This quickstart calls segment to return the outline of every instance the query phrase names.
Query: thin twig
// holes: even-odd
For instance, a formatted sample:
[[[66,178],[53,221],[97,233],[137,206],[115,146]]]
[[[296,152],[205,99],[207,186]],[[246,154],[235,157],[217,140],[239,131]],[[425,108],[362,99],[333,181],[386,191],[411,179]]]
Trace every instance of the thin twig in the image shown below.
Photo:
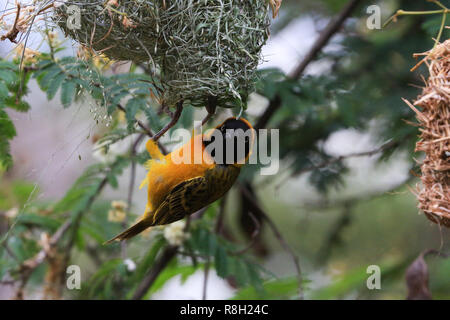
[[[131,212],[132,200],[133,198],[134,188],[136,177],[136,161],[135,157],[137,152],[137,148],[142,140],[145,136],[145,134],[141,133],[131,147],[130,154],[131,167],[130,178],[127,200],[127,215],[122,223],[122,227],[125,228],[127,227],[127,218]],[[127,256],[127,242],[122,240],[121,245],[121,255],[124,260]]]
[[[203,287],[203,291],[202,300],[206,300],[207,296],[207,286],[209,273],[210,265],[210,258],[209,254],[206,258],[206,261],[204,267],[204,276]]]
[[[69,229],[72,224],[72,220],[67,220],[64,224],[63,223],[48,241],[48,246],[44,246],[35,256],[24,261],[19,267],[20,279],[20,283],[16,291],[15,298],[18,299],[23,299],[24,289],[34,270],[40,265],[44,262],[51,252],[51,250],[58,242],[62,237]]]
[[[85,210],[73,218],[72,223],[72,229],[71,233],[69,237],[69,240],[64,250],[67,256],[66,259],[66,263],[68,263],[68,260],[70,256],[70,252],[75,242],[76,237],[78,228],[81,222],[81,220],[85,212],[87,212],[92,205],[95,200],[102,191],[107,184],[108,183],[108,179],[107,174],[101,181],[98,186],[94,193],[88,198],[85,206]]]
[[[3,246],[8,254],[17,262],[21,262],[20,261],[16,255],[14,253],[9,247],[7,242],[3,242]]]
[[[268,224],[277,239],[284,249],[291,257],[295,265],[298,281],[298,286],[299,298],[303,299],[302,279],[302,275],[300,266],[297,255],[295,253],[289,245],[275,224],[271,219],[255,200],[247,188],[240,184],[240,189],[241,193],[245,196],[251,206],[251,209],[264,219]]]
[[[202,126],[203,126],[212,118],[214,114],[208,113],[202,121]]]
[[[144,123],[137,119],[135,120],[139,127],[151,138],[155,135],[154,134],[151,129],[147,127]],[[125,113],[126,113],[126,109],[121,105],[119,104],[118,103],[117,108]]]
[[[4,35],[0,37],[0,40],[3,41],[7,39],[8,39],[13,43],[17,43],[16,38],[19,33],[17,26],[20,14],[21,8],[21,7],[20,3],[17,3],[17,8],[15,20],[13,26],[11,30],[9,31]]]
[[[255,228],[252,233],[250,242],[247,246],[242,249],[235,252],[232,254],[239,255],[240,255],[246,252],[251,248],[253,247],[256,242],[257,238],[260,233],[261,229],[261,225],[257,218],[255,216],[251,211],[247,211],[250,216],[255,226]]]
[[[445,253],[441,251],[434,249],[429,249],[425,251],[421,254],[425,257],[429,255],[433,255],[442,258],[450,258],[450,253]]]
[[[328,43],[335,33],[337,33],[342,26],[346,20],[361,1],[362,0],[353,0],[348,2],[348,3],[337,17],[337,18],[330,22],[327,26],[323,31],[320,36],[314,44],[303,60],[297,67],[289,76],[293,79],[299,79],[308,65],[313,61],[318,54]]]
[[[331,228],[331,229],[326,232],[327,236],[323,244],[318,251],[318,259],[323,265],[328,260],[334,247],[342,242],[341,235],[342,231],[351,223],[351,217],[352,209],[355,204],[354,202],[346,202],[343,209],[341,214],[337,221]]]
[[[225,208],[226,200],[228,193],[227,193],[220,199],[219,210],[219,211],[215,228],[215,233],[220,234],[222,234],[223,230],[223,225],[225,213]]]
[[[293,175],[297,175],[305,173],[311,171],[324,168],[341,161],[345,159],[353,158],[358,157],[372,156],[385,151],[389,149],[397,147],[399,144],[399,142],[395,140],[391,140],[379,147],[372,150],[344,155],[332,158],[330,160],[324,161],[316,165],[313,165],[294,172]]]
[[[155,141],[158,141],[161,136],[163,135],[171,128],[177,123],[181,115],[183,108],[183,103],[182,101],[176,104],[176,110],[172,117],[171,121],[163,128],[157,133],[154,135],[152,139]]]
[[[75,241],[78,230],[82,217],[90,208],[95,200],[107,184],[108,180],[106,175],[100,182],[94,193],[87,199],[84,210],[80,212],[73,218],[66,221],[53,235],[48,242],[48,246],[44,248],[37,254],[34,257],[27,260],[19,267],[19,272],[21,275],[21,282],[16,294],[16,298],[23,298],[23,291],[32,273],[39,265],[43,263],[50,253],[51,250],[66,233],[70,230],[69,239],[63,251],[65,255],[64,260],[64,267],[61,269],[65,271],[70,259],[70,254]]]
[[[424,11],[407,11],[400,9],[385,22],[382,27],[384,28],[388,25],[393,21],[396,21],[399,16],[408,15],[428,15],[441,14],[445,14],[450,12],[449,9],[436,10]]]
[[[50,251],[45,249],[47,248],[44,248],[36,254],[33,258],[28,259],[22,264],[22,268],[29,270],[33,270],[43,262],[47,256],[49,252]],[[72,220],[67,220],[65,223],[60,226],[50,239],[48,244],[50,248],[56,245],[58,242],[62,237],[69,229],[69,228],[72,224]]]
[[[372,192],[363,196],[359,195],[342,198],[336,200],[330,201],[326,199],[320,199],[319,201],[306,203],[300,207],[309,210],[321,210],[341,208],[345,207],[349,203],[360,203],[381,197],[390,194],[394,193],[397,189],[411,182],[417,178],[413,175],[409,175],[408,177],[388,189],[388,190]]]
[[[136,122],[141,129],[151,138],[155,137],[154,136],[154,134],[150,128],[146,126],[143,122],[137,119],[135,119]],[[163,154],[167,154],[168,152],[167,150],[162,144],[158,143],[158,145]],[[118,104],[117,107],[120,110],[125,113],[126,113],[126,110],[122,105]]]
[[[218,101],[217,97],[211,96],[209,96],[207,100],[207,103],[205,107],[208,113],[206,117],[204,118],[202,122],[202,126],[206,124],[212,117],[215,114],[218,102]]]

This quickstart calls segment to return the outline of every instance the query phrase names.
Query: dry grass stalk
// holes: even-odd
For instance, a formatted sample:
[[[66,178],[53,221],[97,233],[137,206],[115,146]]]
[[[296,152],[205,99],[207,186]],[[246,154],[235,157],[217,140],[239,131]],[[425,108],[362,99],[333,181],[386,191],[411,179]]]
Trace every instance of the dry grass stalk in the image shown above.
[[[450,228],[450,40],[447,40],[428,52],[420,54],[426,56],[420,61],[428,66],[429,76],[421,94],[413,104],[406,102],[415,113],[421,127],[420,139],[416,145],[416,151],[424,151],[426,156],[421,165],[421,184],[418,188],[417,195],[419,202],[418,206],[431,221]]]

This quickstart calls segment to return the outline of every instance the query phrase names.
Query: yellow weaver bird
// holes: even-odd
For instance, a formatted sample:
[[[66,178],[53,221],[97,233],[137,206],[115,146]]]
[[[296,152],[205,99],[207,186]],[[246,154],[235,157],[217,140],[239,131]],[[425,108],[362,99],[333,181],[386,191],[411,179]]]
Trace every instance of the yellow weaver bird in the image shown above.
[[[128,239],[153,226],[168,224],[180,220],[212,203],[222,197],[232,186],[236,180],[244,163],[250,156],[255,136],[253,128],[249,122],[243,118],[237,119],[233,117],[226,120],[210,134],[200,134],[193,137],[190,141],[168,155],[162,155],[156,143],[151,139],[147,142],[146,147],[152,159],[146,164],[148,171],[146,178],[142,181],[141,188],[148,184],[148,200],[145,212],[138,222],[106,243]],[[174,161],[173,153],[183,159],[188,161]],[[227,155],[230,145],[235,149]],[[212,149],[211,143],[216,142],[217,147]],[[238,142],[242,142],[241,147]]]

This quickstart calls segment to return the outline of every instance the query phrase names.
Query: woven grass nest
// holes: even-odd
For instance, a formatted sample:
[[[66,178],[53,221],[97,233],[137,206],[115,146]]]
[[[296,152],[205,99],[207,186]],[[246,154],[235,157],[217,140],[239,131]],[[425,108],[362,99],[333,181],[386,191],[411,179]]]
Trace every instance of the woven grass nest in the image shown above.
[[[416,151],[424,151],[426,156],[421,165],[421,184],[418,188],[417,195],[419,202],[418,207],[426,213],[427,218],[436,223],[450,228],[450,40],[447,40],[425,54],[424,62],[428,65],[429,76],[421,94],[413,104],[407,103],[415,111],[421,127],[420,139],[416,145]]]
[[[111,0],[107,1],[89,0],[78,0],[75,4],[81,8],[81,29],[71,29],[67,27],[67,7],[70,3],[61,6],[56,9],[54,19],[66,35],[84,46],[91,48],[115,60],[130,60],[138,64],[149,62],[164,88],[163,102],[172,105],[182,100],[203,107],[211,97],[217,99],[220,106],[227,106],[229,102],[244,101],[253,88],[257,66],[261,59],[261,49],[269,35],[269,0]]]

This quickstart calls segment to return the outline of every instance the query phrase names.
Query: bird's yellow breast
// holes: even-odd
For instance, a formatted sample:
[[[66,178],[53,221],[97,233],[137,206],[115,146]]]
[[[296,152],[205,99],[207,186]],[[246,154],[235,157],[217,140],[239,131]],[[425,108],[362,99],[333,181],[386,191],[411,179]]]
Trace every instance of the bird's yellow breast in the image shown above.
[[[157,209],[170,191],[177,185],[182,182],[205,174],[206,170],[213,168],[215,165],[207,155],[202,156],[204,148],[202,141],[202,135],[198,135],[193,137],[190,141],[181,147],[166,155],[162,156],[158,159],[158,156],[148,162],[148,171],[146,179],[142,182],[148,184],[148,202],[145,214],[148,214]],[[201,160],[200,163],[194,164],[195,158]],[[179,161],[183,156],[185,161]],[[146,145],[148,149],[154,147]],[[155,151],[149,150],[150,154]],[[174,152],[177,157],[173,157]]]

